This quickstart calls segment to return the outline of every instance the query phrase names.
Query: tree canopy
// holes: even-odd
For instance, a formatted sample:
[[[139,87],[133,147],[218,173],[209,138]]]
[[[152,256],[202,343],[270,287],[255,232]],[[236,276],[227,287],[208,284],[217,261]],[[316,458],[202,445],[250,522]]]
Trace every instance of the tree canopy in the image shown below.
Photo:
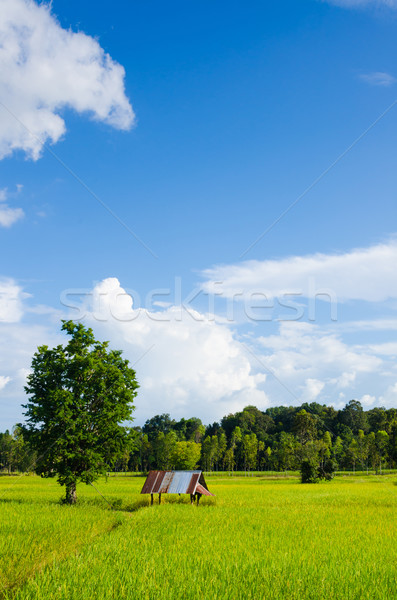
[[[129,443],[129,430],[124,424],[131,419],[134,399],[138,388],[135,371],[129,367],[128,361],[123,359],[119,350],[110,350],[107,342],[100,342],[95,339],[92,330],[72,321],[63,321],[62,330],[71,338],[65,346],[61,345],[51,349],[44,345],[39,347],[32,360],[32,373],[28,376],[25,391],[30,397],[25,407],[26,424],[20,426],[24,437],[37,452],[36,471],[45,477],[57,477],[59,483],[66,488],[66,503],[76,502],[76,482],[91,483],[107,470],[116,460],[121,458]]]

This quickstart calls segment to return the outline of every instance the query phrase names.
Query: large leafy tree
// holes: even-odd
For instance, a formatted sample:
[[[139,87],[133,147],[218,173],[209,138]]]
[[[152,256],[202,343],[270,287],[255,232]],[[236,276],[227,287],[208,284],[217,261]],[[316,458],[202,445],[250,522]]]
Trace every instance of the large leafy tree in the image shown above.
[[[354,399],[349,401],[344,408],[340,413],[340,419],[343,424],[350,428],[353,434],[357,435],[359,430],[368,431],[368,426],[367,417],[360,402]]]
[[[201,444],[190,441],[180,441],[182,442],[177,442],[173,450],[172,456],[172,460],[175,468],[181,470],[191,470],[195,469],[200,458],[201,448]]]
[[[90,484],[107,470],[109,465],[122,456],[129,443],[129,429],[123,424],[130,419],[138,386],[134,370],[129,367],[128,361],[122,358],[121,351],[108,349],[108,342],[100,342],[95,339],[92,330],[71,321],[63,321],[62,330],[72,337],[65,346],[61,345],[51,349],[46,346],[39,347],[33,358],[32,371],[28,378],[25,390],[30,397],[25,407],[26,424],[21,426],[25,437],[37,452],[36,472],[45,477],[57,477],[60,484],[66,487],[66,503],[76,503],[76,484],[80,481]]]

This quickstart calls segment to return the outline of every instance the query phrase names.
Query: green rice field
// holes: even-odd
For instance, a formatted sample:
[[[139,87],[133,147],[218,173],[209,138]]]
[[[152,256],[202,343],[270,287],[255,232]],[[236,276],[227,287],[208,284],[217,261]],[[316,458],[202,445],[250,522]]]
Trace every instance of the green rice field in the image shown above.
[[[397,476],[393,474],[378,476],[339,476],[331,482],[315,485],[302,485],[297,478],[271,476],[235,477],[219,474],[208,478],[208,485],[217,498],[203,498],[199,507],[190,505],[186,496],[163,496],[164,504],[150,507],[148,497],[139,494],[144,478],[127,476],[109,477],[94,484],[113,506],[112,509],[94,488],[83,485],[78,487],[79,503],[74,507],[60,505],[59,500],[64,491],[53,481],[31,476],[0,477],[0,599],[65,599],[81,600],[104,599],[269,599],[388,599],[397,597]]]

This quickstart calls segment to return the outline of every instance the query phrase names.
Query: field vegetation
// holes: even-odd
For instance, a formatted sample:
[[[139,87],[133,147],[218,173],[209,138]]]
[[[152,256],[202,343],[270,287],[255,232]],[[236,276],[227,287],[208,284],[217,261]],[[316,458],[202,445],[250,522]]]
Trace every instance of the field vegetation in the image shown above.
[[[301,485],[297,476],[283,476],[279,473],[268,476],[238,477],[220,473],[209,478],[209,486],[216,498],[203,498],[199,507],[190,505],[187,496],[163,496],[164,504],[148,507],[149,498],[139,494],[144,478],[121,476],[100,479],[93,487],[80,484],[78,492],[80,500],[76,506],[60,505],[61,490],[54,480],[43,480],[35,476],[0,477],[0,555],[1,599],[70,599],[81,600],[127,598],[147,598],[284,599],[389,599],[395,596],[397,568],[395,558],[397,539],[397,478],[395,474],[376,476],[338,476],[331,482],[315,485]]]

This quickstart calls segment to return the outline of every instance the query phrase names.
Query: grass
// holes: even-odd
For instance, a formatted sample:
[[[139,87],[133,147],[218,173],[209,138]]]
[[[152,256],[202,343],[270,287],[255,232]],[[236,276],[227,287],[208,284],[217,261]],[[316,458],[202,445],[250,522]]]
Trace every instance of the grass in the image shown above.
[[[210,479],[210,488],[216,495],[216,502],[205,498],[202,506],[190,506],[186,497],[162,497],[170,503],[148,507],[148,498],[139,495],[143,479],[120,476],[96,483],[100,492],[113,503],[118,500],[118,510],[112,510],[92,488],[81,486],[79,490],[81,502],[77,507],[59,506],[61,491],[56,483],[32,477],[20,478],[5,494],[2,489],[12,484],[12,478],[0,478],[1,521],[0,570],[4,599],[67,599],[78,600],[207,598],[227,600],[264,599],[387,599],[395,597],[397,568],[395,558],[397,543],[397,478],[394,474],[377,477],[340,477],[331,482],[317,485],[303,485],[293,478],[267,479],[263,477],[237,478],[220,474]]]

